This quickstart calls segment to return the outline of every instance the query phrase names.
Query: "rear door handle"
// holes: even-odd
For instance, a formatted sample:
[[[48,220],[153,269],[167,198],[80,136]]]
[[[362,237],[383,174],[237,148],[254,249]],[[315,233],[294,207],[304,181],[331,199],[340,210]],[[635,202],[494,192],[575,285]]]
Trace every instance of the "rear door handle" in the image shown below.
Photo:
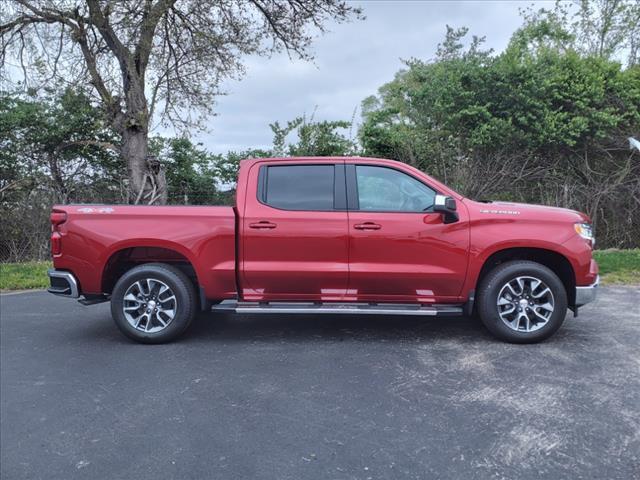
[[[355,223],[354,228],[360,230],[377,230],[381,229],[381,225],[371,222],[366,222],[361,224],[356,224]]]
[[[249,224],[249,227],[253,229],[273,229],[277,227],[277,224],[267,221],[259,221],[261,222],[253,223]]]

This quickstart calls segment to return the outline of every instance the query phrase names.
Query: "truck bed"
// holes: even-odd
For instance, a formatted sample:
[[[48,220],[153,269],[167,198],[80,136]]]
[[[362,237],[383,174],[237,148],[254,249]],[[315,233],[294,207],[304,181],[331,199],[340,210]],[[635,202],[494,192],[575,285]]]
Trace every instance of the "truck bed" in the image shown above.
[[[218,299],[231,298],[236,295],[235,248],[235,213],[233,207],[215,206],[141,206],[119,205],[56,205],[52,211],[66,213],[66,220],[58,226],[65,255],[53,257],[54,268],[73,271],[82,280],[81,291],[87,294],[100,294],[104,285],[103,278],[109,277],[109,270],[115,259],[125,258],[131,263],[136,263],[136,256],[157,256],[158,261],[189,261],[195,270],[201,287],[208,298]]]

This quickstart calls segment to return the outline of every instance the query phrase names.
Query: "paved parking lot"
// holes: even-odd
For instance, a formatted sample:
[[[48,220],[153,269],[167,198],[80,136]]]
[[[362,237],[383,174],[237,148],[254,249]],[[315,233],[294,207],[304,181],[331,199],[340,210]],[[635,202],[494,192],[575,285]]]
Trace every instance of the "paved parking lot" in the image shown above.
[[[583,309],[579,319],[568,318],[561,332],[544,344],[525,346],[503,344],[490,338],[476,321],[467,319],[420,319],[412,317],[288,316],[201,316],[181,342],[159,346],[137,345],[120,336],[111,321],[107,304],[88,307],[41,292],[0,297],[1,439],[0,476],[4,479],[158,479],[163,478],[236,479],[610,478],[640,478],[640,288],[602,287],[599,302]]]

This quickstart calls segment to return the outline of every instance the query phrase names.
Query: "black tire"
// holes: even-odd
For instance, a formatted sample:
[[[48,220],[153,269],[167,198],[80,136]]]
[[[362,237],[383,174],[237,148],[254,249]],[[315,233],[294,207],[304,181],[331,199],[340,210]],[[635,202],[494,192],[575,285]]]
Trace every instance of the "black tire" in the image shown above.
[[[478,289],[477,310],[483,324],[497,338],[512,343],[535,343],[547,339],[559,329],[564,321],[567,310],[567,293],[562,282],[554,272],[547,267],[534,261],[512,261],[499,265],[489,272],[482,280]],[[530,276],[543,281],[550,290],[553,295],[554,304],[553,311],[545,324],[535,331],[517,331],[508,325],[501,319],[497,303],[500,292],[507,283],[517,278]],[[524,322],[528,322],[526,318],[522,318]],[[514,323],[520,325],[519,321]]]
[[[198,303],[194,285],[186,275],[179,269],[170,265],[161,263],[148,263],[133,268],[125,273],[118,281],[113,290],[111,298],[111,312],[116,325],[123,334],[137,342],[151,344],[165,343],[176,339],[188,328],[195,315]],[[128,289],[138,281],[149,278],[158,280],[170,288],[175,298],[174,318],[162,330],[155,332],[146,332],[136,328],[128,321],[123,311],[124,297]]]

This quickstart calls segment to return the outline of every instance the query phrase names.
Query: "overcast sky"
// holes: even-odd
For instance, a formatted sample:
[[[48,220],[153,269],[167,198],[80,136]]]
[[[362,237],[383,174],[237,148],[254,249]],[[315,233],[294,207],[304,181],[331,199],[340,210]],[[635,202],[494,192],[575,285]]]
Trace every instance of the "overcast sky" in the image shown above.
[[[522,23],[517,9],[529,6],[552,6],[554,2],[508,1],[396,1],[370,0],[355,2],[363,7],[366,20],[338,25],[329,25],[327,33],[315,41],[313,48],[315,59],[313,63],[291,60],[284,54],[269,58],[248,58],[246,62],[247,74],[241,81],[229,82],[224,86],[229,95],[219,98],[215,116],[208,121],[209,132],[196,135],[195,139],[212,152],[223,153],[232,150],[238,151],[250,148],[269,148],[272,143],[272,134],[268,125],[277,120],[283,123],[305,113],[309,116],[317,106],[315,120],[349,120],[358,107],[356,121],[360,120],[360,102],[390,80],[402,66],[401,60],[413,57],[426,60],[433,57],[438,43],[442,40],[448,23],[453,27],[468,26],[470,35],[486,36],[487,46],[499,51],[504,49],[511,35]]]

